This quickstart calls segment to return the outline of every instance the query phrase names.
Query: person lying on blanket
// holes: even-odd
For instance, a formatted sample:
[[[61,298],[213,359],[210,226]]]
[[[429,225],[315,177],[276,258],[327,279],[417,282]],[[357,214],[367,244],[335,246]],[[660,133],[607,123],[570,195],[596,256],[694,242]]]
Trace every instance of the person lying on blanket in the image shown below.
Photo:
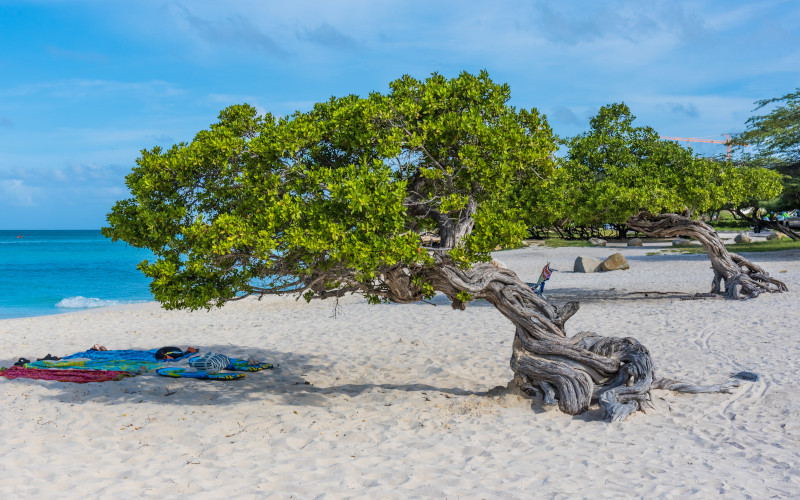
[[[155,357],[158,360],[170,360],[180,358],[190,353],[197,353],[199,350],[193,347],[189,347],[184,351],[177,347],[169,346],[167,347],[163,347],[157,351],[156,350]]]
[[[118,359],[152,361],[173,361],[197,353],[199,350],[193,347],[189,347],[184,351],[177,347],[169,346],[158,349],[144,350],[111,350],[97,344],[94,348],[67,356],[62,359],[86,358],[95,360]]]

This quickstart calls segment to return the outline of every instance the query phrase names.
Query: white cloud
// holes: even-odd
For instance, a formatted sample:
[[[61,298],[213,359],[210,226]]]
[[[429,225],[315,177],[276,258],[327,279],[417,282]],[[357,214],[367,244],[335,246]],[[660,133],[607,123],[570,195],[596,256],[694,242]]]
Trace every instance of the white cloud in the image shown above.
[[[674,42],[678,42],[696,37],[705,31],[705,23],[694,13],[675,2],[650,2],[645,6],[639,1],[560,3],[538,1],[533,4],[530,20],[532,27],[552,43],[567,45],[585,44],[613,40],[621,40],[631,43],[667,36]]]
[[[573,112],[573,110],[565,106],[556,106],[551,112],[548,116],[552,121],[574,125],[582,125],[583,121]]]
[[[699,111],[695,105],[690,102],[686,103],[672,102],[667,102],[660,106],[664,111],[680,115],[684,115],[690,118],[698,118],[700,115]]]
[[[61,79],[54,81],[39,83],[28,83],[0,89],[0,97],[12,98],[31,97],[62,99],[73,101],[89,98],[96,99],[101,95],[124,96],[129,99],[133,97],[142,98],[149,98],[156,96],[164,98],[182,95],[185,91],[168,82],[156,80],[138,82],[134,81],[129,82],[108,80],[72,79]]]
[[[222,44],[239,46],[254,50],[260,50],[265,51],[275,56],[284,57],[289,54],[271,35],[267,33],[251,20],[249,16],[232,13],[223,16],[207,17],[195,13],[186,6],[175,4],[176,8],[191,32],[205,42],[211,45]]]
[[[354,48],[357,44],[356,40],[338,30],[327,22],[323,22],[314,29],[302,29],[298,31],[298,38],[315,43],[328,48],[347,49]]]
[[[44,48],[51,54],[56,57],[80,62],[97,63],[106,63],[110,62],[110,58],[106,55],[99,52],[91,51],[76,51],[56,46],[48,45]]]
[[[94,187],[122,186],[124,177],[130,171],[130,167],[72,162],[58,168],[17,168],[0,170],[0,181],[9,190],[24,195],[20,199],[32,199],[32,195],[44,188],[89,186]]]
[[[36,199],[41,193],[41,189],[26,185],[22,179],[0,179],[0,198],[6,203],[12,206],[23,207],[31,207],[36,206]]]

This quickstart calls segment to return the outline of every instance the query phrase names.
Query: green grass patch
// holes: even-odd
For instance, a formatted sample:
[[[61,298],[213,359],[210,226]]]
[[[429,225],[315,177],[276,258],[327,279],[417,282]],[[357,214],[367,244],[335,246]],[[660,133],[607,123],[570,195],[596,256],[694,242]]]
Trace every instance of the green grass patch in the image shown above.
[[[735,232],[744,230],[748,230],[752,227],[749,221],[727,221],[723,222],[718,222],[709,224],[717,231],[728,231]]]
[[[744,229],[748,229],[752,226],[749,221],[736,219],[730,211],[721,211],[716,221],[710,222],[708,223],[718,231],[740,231]]]
[[[736,218],[731,211],[727,210],[723,210],[719,212],[717,220],[720,221],[732,221],[737,220]]]
[[[767,252],[796,249],[800,249],[800,241],[794,241],[788,238],[786,239],[737,244],[737,243],[725,245],[728,250],[735,253],[760,252]],[[686,245],[662,250],[658,252],[650,252],[646,255],[667,254],[696,254],[705,253],[704,247],[694,245],[690,246]]]
[[[558,238],[551,238],[544,240],[545,246],[554,248],[567,247],[589,247],[594,246],[587,240],[566,240]]]
[[[514,250],[527,247],[527,246],[529,246],[524,243],[521,243],[516,245],[504,246],[498,249],[493,250],[492,252],[498,252],[510,250]]]
[[[785,250],[796,249],[800,249],[800,241],[795,241],[785,237],[784,239],[759,242],[725,245],[729,250],[737,253],[742,252],[764,252]]]

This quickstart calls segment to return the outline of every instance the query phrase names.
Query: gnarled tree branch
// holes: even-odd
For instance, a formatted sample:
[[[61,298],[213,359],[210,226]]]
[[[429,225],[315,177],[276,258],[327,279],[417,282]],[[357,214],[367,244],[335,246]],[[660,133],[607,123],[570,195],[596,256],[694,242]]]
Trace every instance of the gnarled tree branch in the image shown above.
[[[676,214],[653,214],[643,211],[628,219],[627,224],[634,230],[652,237],[669,237],[688,236],[697,239],[703,246],[711,262],[714,273],[711,293],[720,294],[730,299],[753,298],[765,292],[780,292],[787,291],[786,284],[769,276],[766,271],[739,255],[729,252],[715,230],[704,222]]]

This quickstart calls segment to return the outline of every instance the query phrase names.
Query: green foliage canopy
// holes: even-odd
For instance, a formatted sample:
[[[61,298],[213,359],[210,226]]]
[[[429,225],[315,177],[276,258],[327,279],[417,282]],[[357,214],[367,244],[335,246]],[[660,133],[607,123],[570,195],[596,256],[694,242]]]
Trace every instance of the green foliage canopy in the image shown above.
[[[735,143],[753,145],[757,154],[744,155],[742,164],[763,166],[775,170],[783,175],[784,190],[779,198],[763,205],[766,209],[779,211],[800,208],[800,87],[795,92],[776,98],[765,99],[758,101],[756,111],[770,105],[780,103],[767,113],[748,118],[746,131],[734,137]]]
[[[783,103],[768,113],[751,117],[747,121],[747,130],[735,137],[736,142],[754,145],[762,156],[774,156],[784,160],[796,162],[800,161],[800,87],[795,92],[776,98],[765,99],[758,101],[756,110],[761,109],[774,103]]]
[[[744,167],[696,156],[676,142],[662,140],[652,127],[634,125],[635,117],[623,102],[602,107],[590,121],[590,130],[567,141],[569,151],[559,164],[553,177],[555,187],[548,188],[558,195],[558,201],[552,207],[563,212],[536,216],[534,222],[546,222],[543,217],[576,225],[587,226],[609,223],[623,226],[628,218],[642,210],[654,213],[700,213],[730,205],[739,205],[753,198],[766,199],[773,197],[780,191],[780,176],[766,169]]]
[[[514,244],[526,234],[510,191],[512,186],[539,182],[551,176],[556,139],[543,116],[535,110],[518,110],[508,105],[510,87],[493,83],[485,72],[448,79],[436,74],[423,81],[405,76],[391,83],[388,94],[374,93],[365,98],[351,95],[316,104],[312,110],[285,117],[260,116],[249,104],[232,106],[220,112],[219,121],[197,134],[191,142],[144,150],[126,181],[132,197],[114,205],[102,234],[153,251],[157,259],[140,263],[139,269],[150,278],[154,297],[168,308],[202,308],[251,294],[302,293],[307,299],[358,292],[377,300],[396,300],[386,281],[388,275],[405,275],[429,296],[433,291],[423,272],[444,258],[463,266],[489,259],[489,253],[495,246]],[[418,232],[434,228],[443,238],[443,249],[423,250]]]

